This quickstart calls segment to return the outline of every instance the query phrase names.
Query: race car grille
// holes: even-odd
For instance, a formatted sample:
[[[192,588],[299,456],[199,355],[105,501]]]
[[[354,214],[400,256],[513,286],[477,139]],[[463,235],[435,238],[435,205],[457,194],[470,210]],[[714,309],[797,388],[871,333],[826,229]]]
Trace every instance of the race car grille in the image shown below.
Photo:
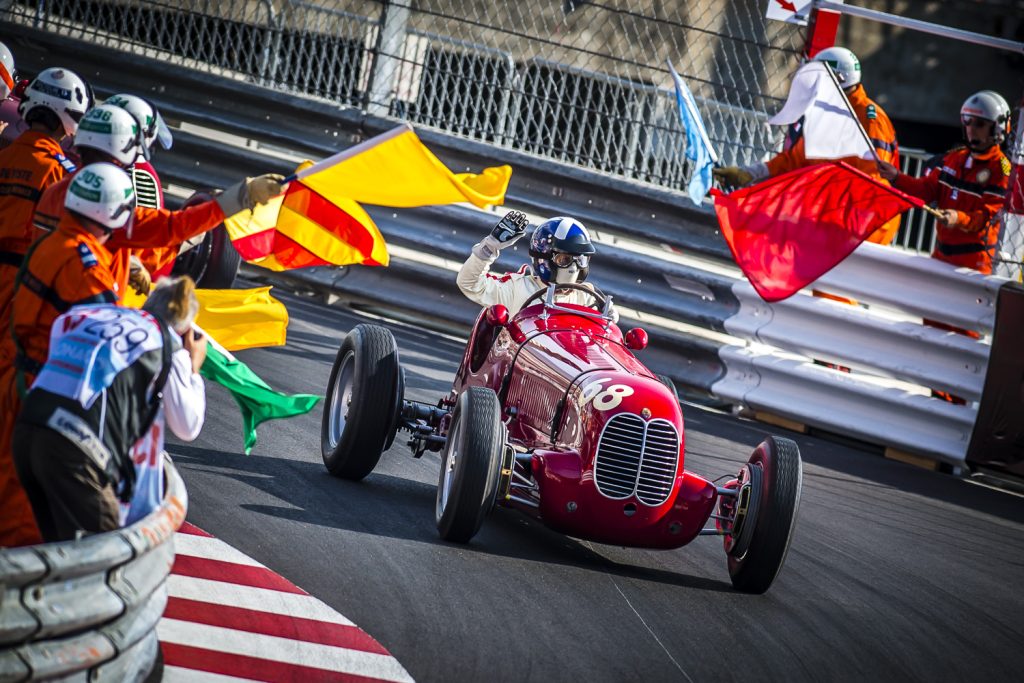
[[[658,505],[666,501],[672,490],[678,466],[679,438],[674,426],[666,420],[653,420],[646,423],[638,414],[620,413],[607,422],[599,442],[595,462],[595,481],[598,489],[603,495],[615,499],[624,499],[634,495],[641,502],[648,505]]]
[[[155,179],[148,171],[137,169],[132,169],[132,178],[136,194],[136,203],[138,207],[152,208],[156,209],[160,207],[157,184]]]

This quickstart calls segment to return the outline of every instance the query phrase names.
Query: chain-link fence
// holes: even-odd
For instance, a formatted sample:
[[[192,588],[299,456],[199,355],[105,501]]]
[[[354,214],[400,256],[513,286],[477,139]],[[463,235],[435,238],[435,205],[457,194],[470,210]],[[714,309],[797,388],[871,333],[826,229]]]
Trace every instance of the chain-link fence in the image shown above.
[[[766,119],[780,107],[803,50],[805,28],[764,19],[764,0],[527,0],[503,2],[468,0],[24,0],[7,3],[7,18],[93,42],[159,58],[165,62],[358,107],[455,134],[658,185],[679,188],[690,178],[685,142],[665,61],[671,61],[690,85],[723,165],[745,164],[768,157],[781,143],[782,129],[768,127]],[[934,221],[921,211],[908,212],[895,244],[926,253],[934,247]],[[901,170],[918,176],[930,154],[903,149]]]
[[[994,274],[1024,282],[1024,98],[1021,99],[1021,105],[1018,109],[1008,156],[1013,166],[1007,197],[1006,207],[1000,216],[1000,231],[994,261]]]
[[[45,0],[10,3],[9,16],[53,31],[154,56],[178,64],[361,107],[460,135],[659,185],[679,187],[689,178],[685,144],[665,60],[672,61],[691,86],[723,163],[742,164],[761,159],[775,148],[781,132],[770,130],[764,121],[781,103],[805,42],[802,28],[766,20],[761,0],[593,0],[526,0],[518,3],[481,0],[315,0],[310,2],[273,0]]]

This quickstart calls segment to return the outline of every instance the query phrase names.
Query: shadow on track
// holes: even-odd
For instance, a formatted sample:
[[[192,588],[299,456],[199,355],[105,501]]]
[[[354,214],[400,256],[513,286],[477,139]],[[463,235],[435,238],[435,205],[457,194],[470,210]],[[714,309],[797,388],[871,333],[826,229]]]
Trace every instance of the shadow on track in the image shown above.
[[[224,468],[231,471],[231,477],[257,488],[287,504],[279,505],[242,503],[239,507],[247,511],[300,523],[419,542],[459,551],[467,550],[488,555],[572,567],[630,579],[713,592],[735,592],[728,582],[617,562],[601,555],[577,540],[553,531],[515,511],[498,509],[488,517],[478,536],[468,545],[448,543],[439,538],[434,523],[435,485],[375,472],[359,483],[332,478],[320,464],[231,453],[175,444],[171,453],[186,473],[190,467]],[[296,487],[292,481],[298,474],[307,485]]]

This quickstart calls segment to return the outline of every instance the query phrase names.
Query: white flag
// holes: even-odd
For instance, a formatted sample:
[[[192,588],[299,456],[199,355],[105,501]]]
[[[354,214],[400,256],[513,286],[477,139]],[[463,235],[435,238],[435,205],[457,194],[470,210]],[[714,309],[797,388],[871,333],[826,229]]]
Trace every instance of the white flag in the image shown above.
[[[788,98],[782,110],[768,121],[775,125],[789,125],[804,117],[803,132],[806,159],[837,159],[847,157],[857,157],[867,160],[874,160],[874,154],[836,81],[823,62],[812,61],[801,67],[793,77]]]

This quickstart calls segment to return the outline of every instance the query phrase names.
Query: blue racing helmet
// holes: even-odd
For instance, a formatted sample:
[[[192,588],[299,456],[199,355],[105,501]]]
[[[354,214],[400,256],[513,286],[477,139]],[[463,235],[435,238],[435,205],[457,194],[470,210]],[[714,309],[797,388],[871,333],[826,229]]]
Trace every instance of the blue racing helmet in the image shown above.
[[[557,274],[559,270],[577,268],[576,282],[583,282],[589,274],[589,258],[596,251],[586,227],[578,221],[569,217],[555,217],[547,220],[537,226],[531,237],[529,253],[533,260],[535,273],[544,282],[559,281]]]

